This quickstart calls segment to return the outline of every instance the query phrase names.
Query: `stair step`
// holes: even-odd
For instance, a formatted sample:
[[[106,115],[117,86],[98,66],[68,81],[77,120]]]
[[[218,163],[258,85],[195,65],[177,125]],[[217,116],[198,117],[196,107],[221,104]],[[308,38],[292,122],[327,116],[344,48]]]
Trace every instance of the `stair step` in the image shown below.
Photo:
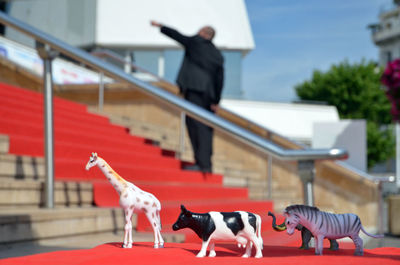
[[[45,181],[21,180],[8,180],[2,179],[0,182],[0,206],[2,209],[16,207],[29,207],[38,208],[44,205],[45,191]],[[54,204],[61,207],[82,206],[91,206],[93,201],[93,187],[91,183],[87,182],[64,182],[56,181],[54,185]]]
[[[69,148],[64,148],[70,145],[81,146],[83,149],[86,145],[86,152],[80,155],[85,156],[85,161],[92,152],[98,152],[100,155],[101,148],[110,149],[113,145],[116,150],[120,149],[131,150],[134,152],[149,154],[161,154],[162,150],[152,145],[142,144],[127,139],[126,143],[115,141],[115,144],[111,141],[106,141],[102,142],[102,140],[98,138],[89,139],[85,139],[85,137],[73,139],[67,139],[66,141],[62,141],[62,135],[56,132],[55,135],[55,151],[58,152],[61,150],[61,154],[68,153]],[[33,137],[10,134],[9,137],[10,143],[9,152],[15,154],[21,154],[33,156],[43,156],[44,150],[43,137]]]
[[[189,209],[196,212],[245,210],[265,215],[268,211],[274,209],[271,201],[249,201],[248,196],[248,189],[241,187],[223,187],[223,176],[216,174],[203,174],[199,172],[181,170],[181,162],[170,156],[163,156],[163,150],[148,143],[144,138],[131,136],[125,126],[111,125],[108,121],[88,113],[85,106],[70,104],[66,101],[55,99],[55,175],[57,181],[65,181],[58,185],[61,190],[56,194],[62,194],[63,188],[69,188],[71,182],[90,181],[93,188],[93,202],[97,205],[103,207],[118,207],[120,197],[98,168],[89,171],[85,171],[85,165],[91,152],[96,152],[106,160],[117,173],[140,188],[155,195],[161,201],[162,207],[161,219],[163,223],[168,226],[175,222],[180,210],[180,204],[184,203]],[[0,84],[0,95],[6,99],[0,99],[0,133],[9,134],[9,152],[17,154],[27,154],[33,157],[43,157],[43,138],[42,95],[37,94],[33,96],[33,92],[21,92],[17,89],[4,92]],[[42,182],[38,180],[36,184],[28,183],[20,184],[14,183],[3,186],[8,189],[18,198],[19,194],[32,188],[37,194]],[[143,213],[139,213],[137,225],[138,231],[150,231],[148,222]],[[223,170],[233,170],[242,166],[237,164],[231,164]],[[256,173],[252,172],[241,171],[241,174],[246,174],[250,177],[254,177]],[[40,199],[36,198],[36,203],[40,203]],[[74,191],[78,194],[79,187]],[[5,98],[15,98],[9,101]],[[13,97],[14,92],[19,95]],[[63,201],[68,201],[65,196]],[[36,185],[33,189],[30,185]],[[67,221],[61,225],[67,225]]]
[[[19,100],[23,102],[28,105],[32,104],[35,105],[43,106],[43,94],[14,86],[8,84],[2,83],[0,85],[0,98],[6,97],[11,97]],[[53,97],[54,105],[63,108],[67,111],[70,111],[86,113],[87,111],[87,106],[82,104],[63,99],[58,97]]]
[[[0,154],[4,154],[9,152],[9,136],[4,134],[0,134]]]
[[[14,119],[20,120],[29,119],[27,120],[43,121],[44,114],[43,105],[35,105],[27,104],[23,101],[13,98],[0,98],[0,113]],[[75,112],[74,110],[65,111],[65,109],[59,108],[58,105],[53,105],[53,112],[55,119],[65,120],[69,120],[73,122],[82,122],[87,123],[93,125],[101,125],[110,124],[110,120],[106,117],[90,113]]]
[[[222,184],[222,176],[215,174],[202,174],[201,172],[189,171],[183,171],[178,168],[173,168],[161,167],[163,160],[157,159],[153,159],[152,165],[148,163],[145,165],[137,165],[134,163],[110,163],[110,166],[122,177],[126,180],[135,183],[139,182],[156,183],[172,183],[193,183],[216,184]],[[106,181],[106,184],[110,185],[106,180],[105,175],[96,167],[87,172],[85,169],[86,160],[56,159],[56,177],[59,179],[71,179],[75,180],[84,179],[90,181]]]
[[[130,139],[134,139],[128,134],[126,128],[122,127],[113,127],[112,125],[97,126],[92,126],[81,123],[79,126],[73,123],[69,123],[64,121],[55,119],[54,122],[54,132],[56,136],[58,132],[63,133],[76,134],[77,131],[83,136],[87,135],[89,136],[104,135],[110,138],[114,138],[126,140]],[[42,121],[16,120],[12,120],[4,116],[0,116],[0,132],[6,134],[14,134],[23,136],[36,137],[43,138],[44,134],[43,123]]]
[[[121,209],[113,209],[86,207],[80,208],[69,208],[39,209],[23,208],[6,210],[2,210],[0,217],[0,243],[8,243],[42,239],[94,233],[118,231],[124,228],[124,215]],[[136,216],[134,215],[132,219],[133,226],[136,227]]]
[[[45,175],[44,170],[44,159],[40,157],[34,157],[24,156],[9,154],[0,154],[0,167],[1,169],[0,174],[0,178],[19,179],[30,179],[34,180],[43,179]]]
[[[224,199],[228,200],[235,199],[248,199],[248,193],[247,189],[239,188],[230,188],[213,185],[200,185],[196,184],[192,185],[186,184],[178,184],[174,185],[163,183],[155,184],[142,184],[137,186],[143,190],[151,193],[157,197],[161,201],[197,200],[210,201],[217,199]],[[93,182],[94,188],[94,201],[97,206],[104,207],[113,207],[118,206],[119,200],[119,196],[110,183],[103,181],[99,182]]]

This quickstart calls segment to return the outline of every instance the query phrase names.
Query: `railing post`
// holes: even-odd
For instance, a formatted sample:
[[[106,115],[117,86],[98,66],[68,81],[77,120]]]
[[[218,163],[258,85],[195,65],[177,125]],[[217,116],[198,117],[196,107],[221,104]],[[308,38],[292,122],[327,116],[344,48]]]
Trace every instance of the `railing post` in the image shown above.
[[[383,189],[383,184],[382,180],[377,182],[378,186],[378,233],[380,234],[384,234],[384,208]],[[379,240],[379,247],[382,247],[383,245],[383,240],[381,237]]]
[[[58,51],[52,50],[49,46],[39,42],[36,42],[36,48],[40,57],[42,58],[44,69],[43,74],[44,92],[43,90],[44,98],[44,125],[45,159],[45,172],[46,176],[45,195],[45,204],[46,208],[54,208],[54,143],[53,108],[53,99],[52,76],[52,60],[58,55]]]
[[[268,155],[267,172],[267,186],[268,184],[267,191],[267,197],[268,199],[272,199],[272,173],[273,159],[272,155]]]
[[[98,108],[101,112],[103,110],[104,100],[104,73],[102,72],[100,72],[99,79],[99,89]]]
[[[305,160],[303,161],[298,161],[298,172],[301,180],[303,184],[304,196],[304,204],[310,206],[314,206],[314,200],[313,185],[315,170],[314,165],[314,161],[312,160]]]
[[[129,73],[128,74],[132,73],[132,65],[131,67],[132,62],[132,58],[130,54],[130,52],[126,52],[125,56],[124,69],[125,73]]]
[[[186,134],[185,126],[186,116],[185,112],[181,112],[180,115],[180,125],[179,142],[179,149],[178,153],[179,153],[177,158],[182,159],[184,151],[185,151],[185,132]]]

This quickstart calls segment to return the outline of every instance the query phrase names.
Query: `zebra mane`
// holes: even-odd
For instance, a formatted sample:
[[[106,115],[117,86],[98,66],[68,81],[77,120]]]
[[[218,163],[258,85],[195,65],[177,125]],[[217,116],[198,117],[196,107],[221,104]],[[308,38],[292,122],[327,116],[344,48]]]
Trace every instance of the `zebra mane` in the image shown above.
[[[284,212],[287,213],[289,213],[293,211],[294,212],[300,212],[300,213],[306,210],[314,211],[318,211],[320,210],[316,207],[303,205],[293,205],[286,207],[286,208]]]

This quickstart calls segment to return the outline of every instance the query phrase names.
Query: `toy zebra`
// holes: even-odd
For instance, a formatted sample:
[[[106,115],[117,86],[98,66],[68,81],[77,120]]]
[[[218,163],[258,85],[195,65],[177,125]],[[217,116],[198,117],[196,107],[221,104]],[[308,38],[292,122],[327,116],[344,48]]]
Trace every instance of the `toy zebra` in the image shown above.
[[[297,230],[301,231],[302,243],[300,247],[300,249],[308,250],[309,248],[309,243],[310,241],[313,236],[311,232],[305,227],[299,224],[296,227]],[[275,215],[271,212],[269,210],[268,215],[272,217],[272,227],[275,231],[280,232],[285,231],[286,229],[285,220],[282,224],[278,225],[276,223],[276,219]],[[334,239],[329,239],[330,243],[330,250],[338,250],[339,246],[336,240]]]
[[[322,255],[323,251],[323,238],[335,239],[349,237],[353,240],[356,248],[354,255],[363,255],[363,242],[359,235],[360,228],[367,236],[378,238],[382,238],[384,235],[373,235],[366,232],[361,223],[360,218],[356,215],[351,213],[343,214],[334,214],[322,211],[317,208],[303,205],[293,205],[287,207],[284,212],[286,228],[289,235],[293,234],[295,229],[299,224],[307,228],[312,233],[316,240],[315,249],[315,255]]]

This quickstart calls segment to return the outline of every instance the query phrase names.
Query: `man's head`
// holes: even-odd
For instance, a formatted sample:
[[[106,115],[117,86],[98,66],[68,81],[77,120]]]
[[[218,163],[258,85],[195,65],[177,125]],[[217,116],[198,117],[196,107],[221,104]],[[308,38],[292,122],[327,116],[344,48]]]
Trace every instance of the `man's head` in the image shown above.
[[[210,40],[212,40],[213,39],[215,35],[215,31],[213,27],[209,26],[205,26],[203,27],[199,30],[198,35],[205,39]]]

